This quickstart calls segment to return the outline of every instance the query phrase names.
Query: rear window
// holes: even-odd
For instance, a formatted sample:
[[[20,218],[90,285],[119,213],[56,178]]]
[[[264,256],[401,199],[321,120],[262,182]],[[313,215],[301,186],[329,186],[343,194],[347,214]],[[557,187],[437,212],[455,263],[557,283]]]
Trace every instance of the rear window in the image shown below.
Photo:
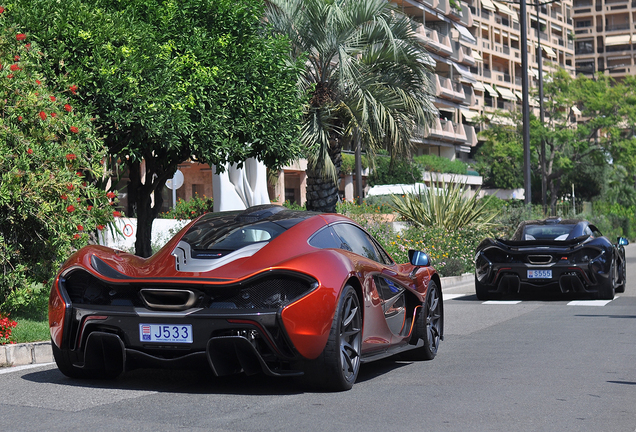
[[[268,242],[280,235],[286,228],[274,222],[265,220],[257,222],[245,221],[233,215],[201,220],[188,230],[182,239],[190,245],[193,258],[216,258],[255,243]]]
[[[523,236],[522,240],[566,240],[573,229],[576,225],[557,224],[559,225],[529,225],[524,228]]]

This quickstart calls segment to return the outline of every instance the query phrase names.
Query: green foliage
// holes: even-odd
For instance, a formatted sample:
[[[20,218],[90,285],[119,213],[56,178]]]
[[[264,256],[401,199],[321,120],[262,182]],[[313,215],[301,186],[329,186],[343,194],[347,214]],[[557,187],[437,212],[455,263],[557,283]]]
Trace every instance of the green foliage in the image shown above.
[[[342,159],[340,169],[341,173],[346,174],[351,174],[355,172],[355,155],[346,153],[341,154]],[[368,157],[365,155],[361,155],[361,163],[363,170],[369,167],[368,161]]]
[[[0,63],[3,69],[0,81],[0,271],[0,309],[26,313],[41,306],[42,286],[52,279],[62,262],[75,250],[96,239],[96,230],[113,220],[113,212],[105,192],[96,185],[106,173],[102,161],[105,152],[101,141],[96,136],[92,117],[78,109],[71,98],[77,88],[66,86],[60,89],[46,79],[41,72],[46,57],[39,46],[13,22],[14,14],[6,11],[0,15]]]
[[[201,197],[197,194],[188,201],[178,199],[175,207],[166,212],[161,215],[162,218],[170,219],[187,220],[195,219],[204,214],[209,212],[213,212],[213,198]]]
[[[287,208],[293,210],[299,211],[303,211],[307,209],[306,208],[305,205],[302,205],[302,206],[294,202],[295,203],[290,202],[289,200],[285,200],[282,205]]]
[[[153,208],[149,197],[153,191],[161,190],[179,163],[194,155],[198,160],[219,166],[225,162],[240,163],[250,157],[256,157],[275,170],[301,154],[299,125],[302,114],[302,99],[296,85],[303,61],[290,62],[289,43],[282,38],[264,35],[261,17],[264,5],[260,0],[184,0],[177,2],[154,0],[68,0],[57,2],[42,0],[15,0],[10,7],[30,33],[47,51],[48,76],[51,80],[61,74],[84,91],[73,100],[92,112],[100,131],[104,135],[111,154],[125,161],[131,174],[128,192],[138,216],[137,251],[144,256],[149,255],[152,220],[158,215],[163,200],[156,194]],[[146,178],[152,182],[142,183],[139,174],[143,158]]]
[[[615,241],[617,237],[625,237],[631,240],[636,239],[636,206],[625,207],[617,203],[613,203],[605,201],[597,201],[593,203],[593,215],[589,216],[589,220],[597,226],[601,232],[611,240]]]
[[[360,205],[351,202],[345,201],[338,202],[336,208],[336,212],[347,216],[365,214],[389,214],[393,212],[393,210],[386,202],[382,203],[374,203],[373,200],[369,200],[370,196]]]
[[[457,174],[462,175],[466,175],[468,171],[468,166],[460,160],[451,161],[450,159],[434,155],[421,155],[413,158],[414,161],[421,166],[423,170],[428,172],[445,173]]]
[[[367,179],[369,186],[393,184],[412,184],[422,181],[422,173],[418,165],[408,160],[402,159],[393,160],[391,165],[391,159],[386,157],[378,157],[375,162],[375,166]]]
[[[483,178],[483,187],[505,189],[513,189],[523,187],[523,146],[520,128],[491,122],[488,128],[480,132],[480,136],[486,139],[484,143],[479,145],[475,154],[476,168]]]
[[[373,151],[382,148],[388,149],[391,155],[408,155],[412,147],[411,140],[418,124],[425,124],[431,120],[435,110],[430,98],[430,83],[426,73],[429,67],[421,60],[428,55],[417,38],[414,23],[385,0],[332,0],[272,0],[267,2],[266,18],[275,33],[287,36],[292,41],[293,57],[304,57],[305,70],[299,82],[300,91],[310,93],[310,99],[306,107],[302,138],[307,150],[310,167],[309,178],[312,190],[308,191],[308,208],[333,211],[337,197],[337,189],[333,188],[333,182],[319,181],[326,179],[337,180],[339,159],[343,141],[359,138],[363,146]]]
[[[450,231],[468,226],[489,228],[497,215],[498,211],[488,207],[488,201],[491,197],[480,203],[477,192],[470,197],[466,197],[466,185],[459,183],[452,183],[446,184],[435,183],[416,194],[409,194],[403,197],[393,196],[393,209],[398,212],[402,218],[418,227],[440,227]]]

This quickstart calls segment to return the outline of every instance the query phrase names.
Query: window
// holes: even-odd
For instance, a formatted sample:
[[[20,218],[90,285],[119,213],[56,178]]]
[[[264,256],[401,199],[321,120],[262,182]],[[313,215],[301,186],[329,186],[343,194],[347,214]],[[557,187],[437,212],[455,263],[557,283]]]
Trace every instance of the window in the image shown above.
[[[332,224],[334,230],[342,241],[344,249],[350,250],[355,253],[362,256],[384,264],[392,264],[392,262],[386,253],[363,230],[351,224],[346,223]]]

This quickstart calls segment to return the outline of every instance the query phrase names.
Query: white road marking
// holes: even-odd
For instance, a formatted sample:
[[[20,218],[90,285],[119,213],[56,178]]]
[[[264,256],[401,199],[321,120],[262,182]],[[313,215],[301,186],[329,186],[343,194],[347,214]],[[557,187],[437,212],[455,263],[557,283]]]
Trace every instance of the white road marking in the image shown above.
[[[451,294],[443,293],[443,301],[455,299],[457,298],[464,297],[472,295],[472,294],[459,293],[457,294]]]
[[[8,367],[4,368],[0,368],[0,374],[4,374],[14,372],[40,367],[47,366],[55,364],[54,362],[49,362],[51,363],[41,363],[33,364],[18,366]]]
[[[515,305],[523,302],[520,300],[501,301],[499,300],[490,300],[482,303],[482,304],[489,305]]]
[[[569,306],[604,306],[613,301],[613,299],[611,300],[575,300],[568,303],[566,304]],[[618,297],[614,297],[615,300]]]

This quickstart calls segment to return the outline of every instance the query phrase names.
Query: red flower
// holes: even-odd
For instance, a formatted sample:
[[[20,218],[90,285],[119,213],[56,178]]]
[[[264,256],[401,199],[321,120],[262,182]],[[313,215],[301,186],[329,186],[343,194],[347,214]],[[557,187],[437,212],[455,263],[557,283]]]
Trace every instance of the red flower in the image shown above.
[[[20,60],[20,56],[19,55],[15,55],[14,57],[14,61],[18,61]]]
[[[116,197],[116,194],[111,191],[112,192],[108,192],[107,195],[107,197],[110,199],[112,199]]]
[[[84,229],[82,225],[78,225],[77,228],[79,231],[83,231],[83,229]]]
[[[10,70],[15,72],[16,71],[20,70],[20,68],[17,64],[13,64],[10,66]]]
[[[18,120],[20,123],[23,119],[23,117],[22,116],[18,116]]]
[[[77,88],[77,86],[75,85],[71,85],[69,88],[70,91],[74,94],[76,94]]]
[[[20,33],[16,35],[16,40],[21,41],[22,41],[26,39],[26,35],[22,33]]]
[[[74,160],[77,159],[77,156],[74,154],[71,153],[66,155],[66,159],[70,161],[70,160]]]
[[[121,217],[121,213],[118,211],[114,211],[113,214],[114,217]]]
[[[55,117],[58,115],[54,112],[52,112],[51,115],[51,117]]]
[[[101,231],[102,230],[104,229],[104,225],[99,225],[98,224],[97,229]]]
[[[36,79],[36,83],[37,85],[41,85],[41,81]]]
[[[61,198],[62,200],[66,200],[69,198],[65,195],[61,195],[60,199]]]
[[[79,131],[77,127],[73,126],[71,126],[70,129],[71,132],[74,133],[78,133]]]
[[[78,196],[78,198],[76,198],[76,200],[78,203],[82,201],[81,200]]]
[[[72,184],[68,184],[67,187],[68,190],[71,191],[74,189],[74,185]]]
[[[71,105],[67,104],[66,105],[65,103],[64,108],[67,112],[71,112],[72,110],[72,109]]]
[[[93,207],[92,205],[89,205],[87,208],[88,211],[91,211]]]
[[[50,96],[50,100],[53,102],[57,101],[56,100],[56,97],[54,96]]]
[[[8,74],[7,77],[8,78],[10,79],[14,77],[14,75],[12,74]]]
[[[73,239],[77,240],[78,239],[81,237],[80,234],[75,234],[73,237]]]
[[[46,120],[47,115],[44,111],[40,111],[39,116],[42,120]]]
[[[33,151],[30,147],[27,151],[28,154],[33,154]]]
[[[0,6],[0,14],[4,12],[4,10],[5,10],[3,6]]]
[[[70,205],[66,208],[67,212],[72,213],[74,210],[75,212],[75,207],[72,205]]]
[[[25,46],[26,49],[29,50],[31,46],[31,43],[27,43]]]
[[[77,173],[76,171],[76,175],[80,177],[82,176],[82,172],[78,171]]]

